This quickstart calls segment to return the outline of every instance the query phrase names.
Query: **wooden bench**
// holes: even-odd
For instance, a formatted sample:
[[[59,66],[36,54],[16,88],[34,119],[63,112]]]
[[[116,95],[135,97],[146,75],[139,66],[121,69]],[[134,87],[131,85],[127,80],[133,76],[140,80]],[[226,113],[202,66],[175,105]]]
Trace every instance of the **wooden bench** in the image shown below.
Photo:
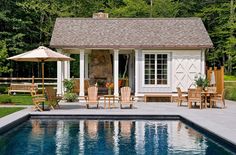
[[[36,84],[32,85],[32,83],[22,83],[20,84],[10,84],[10,87],[8,89],[8,94],[11,95],[9,94],[19,92],[30,93],[34,93],[34,94],[36,93],[38,89],[38,85]]]
[[[169,98],[172,103],[174,98],[175,98],[176,94],[172,93],[156,93],[154,94],[144,94],[144,102],[147,102],[147,99],[150,98],[155,98],[153,97],[158,98]]]

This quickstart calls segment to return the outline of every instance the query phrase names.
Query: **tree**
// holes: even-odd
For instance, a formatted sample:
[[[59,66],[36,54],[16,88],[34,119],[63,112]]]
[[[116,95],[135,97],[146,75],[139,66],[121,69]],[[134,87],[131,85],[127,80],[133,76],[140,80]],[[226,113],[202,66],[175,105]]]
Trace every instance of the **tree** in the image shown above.
[[[0,40],[0,74],[3,73],[8,73],[12,71],[12,69],[10,69],[10,64],[8,60],[7,61],[8,56],[6,44],[6,42],[2,40],[1,42]]]

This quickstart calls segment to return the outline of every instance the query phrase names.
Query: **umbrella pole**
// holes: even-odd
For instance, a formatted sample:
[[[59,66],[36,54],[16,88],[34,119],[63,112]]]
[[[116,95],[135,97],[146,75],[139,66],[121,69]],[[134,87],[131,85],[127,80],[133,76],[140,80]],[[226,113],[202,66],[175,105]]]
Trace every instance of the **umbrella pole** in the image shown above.
[[[44,61],[42,61],[42,93],[44,96]]]
[[[44,97],[44,61],[42,61],[42,93]],[[42,109],[44,112],[44,102],[42,102]]]

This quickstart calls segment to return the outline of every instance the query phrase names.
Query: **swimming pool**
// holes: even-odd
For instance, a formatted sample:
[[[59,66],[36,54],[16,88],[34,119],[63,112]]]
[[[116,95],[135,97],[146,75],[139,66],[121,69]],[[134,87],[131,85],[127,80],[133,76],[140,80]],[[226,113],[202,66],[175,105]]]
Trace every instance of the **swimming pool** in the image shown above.
[[[190,127],[179,120],[80,120],[76,119],[72,120],[64,119],[66,120],[50,119],[30,119],[8,132],[0,136],[0,154],[7,154],[11,155],[15,154],[19,155],[34,154],[44,154],[42,155],[51,154],[70,154],[72,155],[83,154],[87,155],[92,154],[122,155],[149,154],[147,155],[156,154],[164,155],[169,154],[179,154],[183,155],[188,154],[211,154],[218,155],[232,154],[234,153]]]

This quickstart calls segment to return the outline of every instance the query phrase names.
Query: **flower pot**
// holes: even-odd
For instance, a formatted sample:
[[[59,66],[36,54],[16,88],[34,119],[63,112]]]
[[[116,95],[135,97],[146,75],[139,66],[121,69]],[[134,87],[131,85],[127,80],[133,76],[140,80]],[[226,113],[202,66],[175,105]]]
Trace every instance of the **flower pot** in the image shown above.
[[[112,91],[109,87],[108,89],[108,95],[111,95],[112,93]]]

